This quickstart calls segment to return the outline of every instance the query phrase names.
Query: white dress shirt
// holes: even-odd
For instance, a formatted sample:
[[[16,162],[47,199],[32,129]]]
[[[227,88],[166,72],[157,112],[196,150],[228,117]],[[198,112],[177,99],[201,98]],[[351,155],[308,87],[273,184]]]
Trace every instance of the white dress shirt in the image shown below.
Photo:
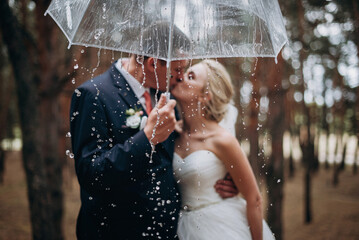
[[[127,61],[129,60],[126,58],[122,59],[120,59],[116,62],[115,66],[124,77],[128,84],[131,88],[140,102],[144,110],[146,110],[146,101],[143,95],[145,92],[146,91],[147,91],[150,93],[152,105],[153,107],[153,97],[150,91],[149,90],[149,88],[145,88],[141,83],[130,74],[128,72],[122,65],[122,60]]]

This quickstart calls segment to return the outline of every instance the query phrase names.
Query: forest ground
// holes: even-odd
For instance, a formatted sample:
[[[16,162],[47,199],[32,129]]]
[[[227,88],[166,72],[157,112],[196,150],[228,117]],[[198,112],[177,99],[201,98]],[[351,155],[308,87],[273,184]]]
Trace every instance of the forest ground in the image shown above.
[[[284,183],[283,235],[285,240],[339,240],[343,239],[350,240],[359,239],[359,173],[354,176],[349,165],[339,176],[339,185],[335,187],[332,184],[333,169],[326,170],[322,167],[313,177],[312,196],[313,221],[309,224],[304,224],[304,194],[303,173],[301,167],[297,164],[297,170],[294,177],[290,179],[287,177],[280,183]],[[4,182],[0,186],[0,240],[24,240],[31,239],[31,233],[29,219],[29,214],[26,190],[26,185],[24,173],[19,152],[8,152],[6,160]],[[65,178],[64,187],[65,191],[65,208],[64,225],[65,239],[70,240],[75,239],[75,227],[78,210],[80,205],[79,194],[79,188],[73,170],[69,171],[74,166],[70,163],[64,174]]]

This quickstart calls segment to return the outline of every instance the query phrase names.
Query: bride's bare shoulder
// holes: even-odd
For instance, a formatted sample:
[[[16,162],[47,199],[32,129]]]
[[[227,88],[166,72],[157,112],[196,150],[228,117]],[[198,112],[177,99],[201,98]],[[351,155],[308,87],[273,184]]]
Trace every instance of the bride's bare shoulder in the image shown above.
[[[219,128],[216,132],[214,139],[214,144],[221,148],[223,148],[227,149],[232,147],[237,144],[237,139],[228,131],[222,128]]]

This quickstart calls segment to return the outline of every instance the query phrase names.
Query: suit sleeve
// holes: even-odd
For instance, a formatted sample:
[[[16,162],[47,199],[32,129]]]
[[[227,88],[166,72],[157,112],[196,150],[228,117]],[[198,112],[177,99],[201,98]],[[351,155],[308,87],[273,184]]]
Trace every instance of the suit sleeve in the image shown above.
[[[114,142],[109,131],[112,131],[111,127],[111,123],[107,121],[108,119],[104,110],[105,106],[99,101],[97,95],[85,89],[81,89],[81,91],[76,91],[72,98],[70,114],[70,121],[72,141],[72,146],[75,158],[75,166],[80,185],[90,194],[104,194],[105,192],[114,188],[120,188],[126,186],[125,182],[132,178],[144,173],[144,169],[148,166],[149,158],[151,151],[151,146],[143,131],[138,132],[120,144]]]

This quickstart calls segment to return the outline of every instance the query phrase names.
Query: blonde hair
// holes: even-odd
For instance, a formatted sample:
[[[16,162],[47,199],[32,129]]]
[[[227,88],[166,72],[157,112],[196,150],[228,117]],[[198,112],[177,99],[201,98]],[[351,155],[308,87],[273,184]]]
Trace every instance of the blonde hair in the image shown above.
[[[230,76],[224,66],[218,62],[213,60],[204,60],[199,64],[206,66],[208,74],[207,83],[204,89],[204,94],[210,94],[209,100],[205,102],[204,111],[204,115],[207,119],[212,120],[219,122],[223,119],[227,111],[228,105],[233,97],[234,91]]]

